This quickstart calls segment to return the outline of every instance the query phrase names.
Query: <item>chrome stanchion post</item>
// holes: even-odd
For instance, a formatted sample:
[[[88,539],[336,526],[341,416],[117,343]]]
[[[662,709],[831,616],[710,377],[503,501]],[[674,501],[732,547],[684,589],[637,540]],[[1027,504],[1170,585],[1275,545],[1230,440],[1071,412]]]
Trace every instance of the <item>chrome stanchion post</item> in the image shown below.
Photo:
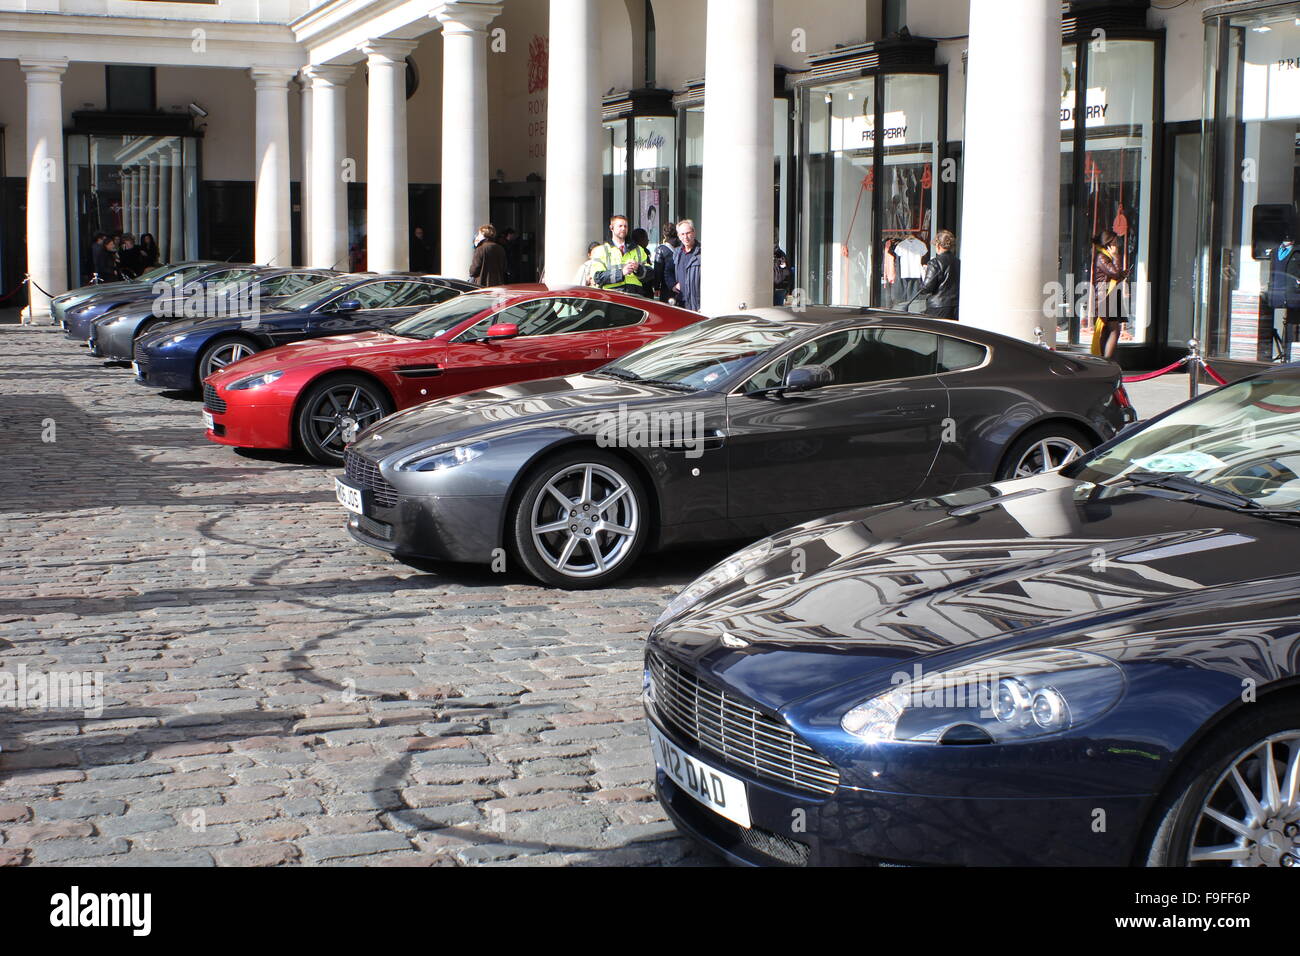
[[[1049,347],[1045,340],[1045,335],[1041,326],[1035,328],[1034,332],[1035,336],[1035,343],[1040,347],[1046,349]]]
[[[1189,398],[1195,398],[1198,394],[1200,373],[1203,361],[1198,340],[1194,338],[1188,341],[1189,354],[1187,362],[1189,381]]]

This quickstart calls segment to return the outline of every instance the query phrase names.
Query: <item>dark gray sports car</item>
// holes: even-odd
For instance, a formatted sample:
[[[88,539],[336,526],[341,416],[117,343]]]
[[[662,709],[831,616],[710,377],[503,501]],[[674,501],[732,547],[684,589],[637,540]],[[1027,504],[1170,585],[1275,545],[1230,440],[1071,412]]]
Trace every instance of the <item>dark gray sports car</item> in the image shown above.
[[[360,434],[347,453],[337,498],[351,513],[348,528],[359,541],[401,556],[487,564],[507,552],[543,583],[570,588],[602,587],[626,571],[643,549],[754,538],[811,518],[857,506],[941,494],[986,481],[1052,471],[1109,437],[1134,417],[1116,365],[1088,356],[1064,355],[958,323],[874,310],[816,308],[803,311],[768,309],[705,321],[649,344],[592,373],[496,388],[424,404],[382,420]]]

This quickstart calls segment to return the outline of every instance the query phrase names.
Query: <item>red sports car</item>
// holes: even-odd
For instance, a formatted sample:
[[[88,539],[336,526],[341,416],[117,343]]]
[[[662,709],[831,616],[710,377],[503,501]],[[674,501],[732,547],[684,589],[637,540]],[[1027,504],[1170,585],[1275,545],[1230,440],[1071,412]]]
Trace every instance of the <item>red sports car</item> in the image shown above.
[[[329,337],[272,348],[229,365],[204,380],[204,415],[209,440],[234,446],[273,449],[303,448],[319,462],[341,463],[344,447],[361,428],[395,411],[433,399],[501,385],[579,373],[596,368],[660,336],[701,320],[700,314],[639,297],[581,287],[550,288],[536,285],[493,288],[464,294],[402,320],[387,329]]]

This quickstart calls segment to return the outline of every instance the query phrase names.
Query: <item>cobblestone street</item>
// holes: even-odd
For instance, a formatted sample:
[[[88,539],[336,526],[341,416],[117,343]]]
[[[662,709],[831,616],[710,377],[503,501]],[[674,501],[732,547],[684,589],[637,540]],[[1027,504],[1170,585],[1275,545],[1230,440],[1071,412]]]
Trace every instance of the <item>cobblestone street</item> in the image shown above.
[[[124,366],[107,366],[54,330],[0,326],[0,422],[4,466],[0,476],[0,662],[5,670],[103,672],[106,700],[100,718],[69,710],[0,709],[0,865],[491,864],[662,864],[709,861],[669,825],[650,791],[652,764],[639,704],[643,637],[669,596],[720,557],[718,550],[649,558],[615,590],[569,593],[533,587],[523,576],[474,568],[418,570],[358,545],[345,532],[328,470],[288,454],[243,455],[204,440],[197,399],[141,389]]]

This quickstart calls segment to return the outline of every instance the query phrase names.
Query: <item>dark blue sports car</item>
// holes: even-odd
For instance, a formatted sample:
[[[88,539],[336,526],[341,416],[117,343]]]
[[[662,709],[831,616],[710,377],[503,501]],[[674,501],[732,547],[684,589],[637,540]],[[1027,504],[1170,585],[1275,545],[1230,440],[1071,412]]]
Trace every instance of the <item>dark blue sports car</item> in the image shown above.
[[[304,339],[382,328],[477,286],[459,280],[407,274],[387,275],[345,275],[320,283],[276,303],[276,311],[183,320],[135,340],[134,359],[138,382],[154,389],[198,390],[203,379],[218,369],[267,348]]]
[[[319,269],[264,269],[248,268],[222,274],[218,277],[181,284],[174,288],[158,289],[159,294],[120,306],[94,320],[89,344],[92,354],[122,361],[130,360],[133,356],[135,342],[160,327],[180,321],[208,318],[236,317],[242,320],[261,311],[276,312],[284,300],[322,282],[339,277],[340,273]]]
[[[926,500],[849,512],[796,527],[738,552],[691,584],[667,607],[649,638],[644,683],[660,799],[678,826],[735,862],[792,864],[1300,866],[1300,365],[1242,379],[1123,434],[1057,472],[982,486]]]
[[[99,295],[116,295],[125,291],[132,293],[141,289],[148,290],[157,282],[171,278],[187,271],[197,271],[201,266],[218,264],[207,260],[197,260],[165,265],[158,265],[138,277],[114,282],[98,282],[67,291],[49,300],[49,308],[56,322],[68,329],[68,310]]]
[[[255,265],[232,265],[228,263],[194,263],[178,268],[148,281],[124,282],[67,307],[60,318],[66,336],[78,342],[88,342],[96,319],[113,309],[135,302],[151,302],[159,296],[160,290],[178,287],[194,287],[199,284],[210,285],[233,280],[256,269]]]

